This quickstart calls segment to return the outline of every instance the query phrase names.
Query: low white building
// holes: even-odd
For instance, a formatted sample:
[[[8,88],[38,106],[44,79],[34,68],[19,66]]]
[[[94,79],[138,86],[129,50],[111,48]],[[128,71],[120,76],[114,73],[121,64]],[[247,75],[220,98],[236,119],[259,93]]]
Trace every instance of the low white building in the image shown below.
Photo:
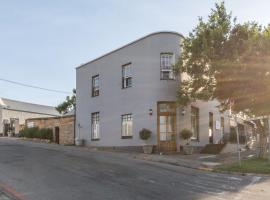
[[[33,118],[48,117],[52,117],[59,116],[59,114],[55,109],[54,107],[50,106],[41,105],[30,103],[13,100],[4,98],[0,98],[0,135],[6,136],[9,133],[14,134],[18,134],[20,129],[24,126],[25,122],[26,119]]]
[[[84,139],[86,145],[104,147],[137,148],[145,143],[139,137],[139,131],[143,128],[150,129],[153,133],[149,143],[155,145],[157,150],[162,151],[175,151],[181,147],[184,143],[179,137],[179,133],[182,129],[187,128],[193,131],[193,135],[191,144],[198,147],[202,147],[210,143],[218,143],[222,138],[224,133],[229,131],[229,123],[228,116],[217,109],[218,102],[195,102],[191,105],[183,109],[177,106],[176,101],[177,100],[176,93],[179,78],[174,75],[172,66],[176,61],[181,52],[180,48],[180,44],[183,37],[179,33],[173,32],[157,32],[146,36],[93,60],[78,67],[76,71],[77,88],[76,92],[77,96],[76,129],[77,137]]]

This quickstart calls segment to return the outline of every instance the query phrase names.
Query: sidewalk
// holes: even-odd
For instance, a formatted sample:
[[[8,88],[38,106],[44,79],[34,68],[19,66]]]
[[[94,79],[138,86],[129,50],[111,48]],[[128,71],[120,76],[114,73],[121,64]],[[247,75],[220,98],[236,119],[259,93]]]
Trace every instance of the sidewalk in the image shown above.
[[[211,170],[215,167],[219,165],[224,164],[236,162],[238,161],[238,153],[228,153],[224,154],[213,155],[209,154],[194,154],[190,155],[174,154],[170,155],[148,154],[138,154],[133,157],[136,159],[145,160],[147,161],[164,163],[179,166],[191,168],[196,169]],[[246,159],[252,157],[256,155],[256,152],[253,150],[248,150],[250,151],[245,151],[241,152],[241,159]]]

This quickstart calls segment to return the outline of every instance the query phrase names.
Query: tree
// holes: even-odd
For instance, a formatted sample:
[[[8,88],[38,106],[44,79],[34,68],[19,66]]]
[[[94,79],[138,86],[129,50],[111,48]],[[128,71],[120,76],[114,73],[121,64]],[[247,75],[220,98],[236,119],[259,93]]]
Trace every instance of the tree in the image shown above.
[[[57,111],[61,114],[65,114],[69,112],[70,111],[75,110],[76,102],[76,91],[74,88],[73,91],[71,92],[73,92],[72,96],[67,96],[65,101],[59,104],[56,108]]]
[[[221,109],[226,110],[231,106],[235,112],[241,112],[253,116],[265,116],[270,114],[270,26],[264,27],[254,22],[249,22],[241,24],[237,22],[236,18],[232,18],[232,14],[227,12],[223,2],[215,5],[215,9],[212,9],[207,21],[200,18],[197,26],[187,37],[183,39],[182,48],[183,50],[175,67],[175,71],[184,75],[178,90],[178,100],[181,105],[187,105],[192,101],[197,99],[204,100],[211,100],[215,99],[219,101]],[[255,121],[260,130],[265,130],[265,123],[260,120]],[[266,131],[261,131],[261,135],[265,135]]]

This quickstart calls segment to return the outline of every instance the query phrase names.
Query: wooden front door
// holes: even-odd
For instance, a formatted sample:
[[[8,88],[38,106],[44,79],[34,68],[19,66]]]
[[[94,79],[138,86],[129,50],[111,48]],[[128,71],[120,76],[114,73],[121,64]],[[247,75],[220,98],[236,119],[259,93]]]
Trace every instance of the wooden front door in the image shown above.
[[[160,152],[163,152],[176,151],[176,107],[174,102],[159,102],[158,105],[158,120],[157,126],[158,132],[158,148]]]

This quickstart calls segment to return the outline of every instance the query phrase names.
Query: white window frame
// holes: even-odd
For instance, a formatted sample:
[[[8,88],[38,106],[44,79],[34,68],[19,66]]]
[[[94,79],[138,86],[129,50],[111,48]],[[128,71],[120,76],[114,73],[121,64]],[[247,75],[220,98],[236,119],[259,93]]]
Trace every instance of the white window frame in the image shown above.
[[[121,135],[122,139],[131,138],[133,137],[133,118],[132,114],[125,114],[121,116]]]
[[[32,121],[28,122],[27,123],[27,128],[31,128],[35,127],[35,123]]]
[[[94,75],[96,76],[92,76],[92,97],[100,96],[99,95],[100,86],[99,88],[100,83],[99,85],[100,80],[99,79],[99,75]]]
[[[200,111],[198,107],[192,106],[191,105],[190,115],[191,113],[190,117],[191,115],[191,130],[193,135],[192,135],[191,139],[194,140],[199,140],[200,130],[199,123]],[[197,127],[193,127],[192,118],[195,118],[196,126]],[[198,116],[193,114],[192,109],[196,109]]]
[[[175,80],[175,76],[173,70],[173,66],[175,63],[175,57],[173,53],[161,53],[160,56],[160,76],[161,80]],[[168,77],[163,76],[165,75],[163,74],[168,73]]]
[[[130,87],[132,87],[132,68],[131,63],[126,63],[128,64],[122,65],[122,88],[124,89]]]
[[[100,114],[99,112],[95,112],[91,114],[91,140],[99,140],[100,138]]]

